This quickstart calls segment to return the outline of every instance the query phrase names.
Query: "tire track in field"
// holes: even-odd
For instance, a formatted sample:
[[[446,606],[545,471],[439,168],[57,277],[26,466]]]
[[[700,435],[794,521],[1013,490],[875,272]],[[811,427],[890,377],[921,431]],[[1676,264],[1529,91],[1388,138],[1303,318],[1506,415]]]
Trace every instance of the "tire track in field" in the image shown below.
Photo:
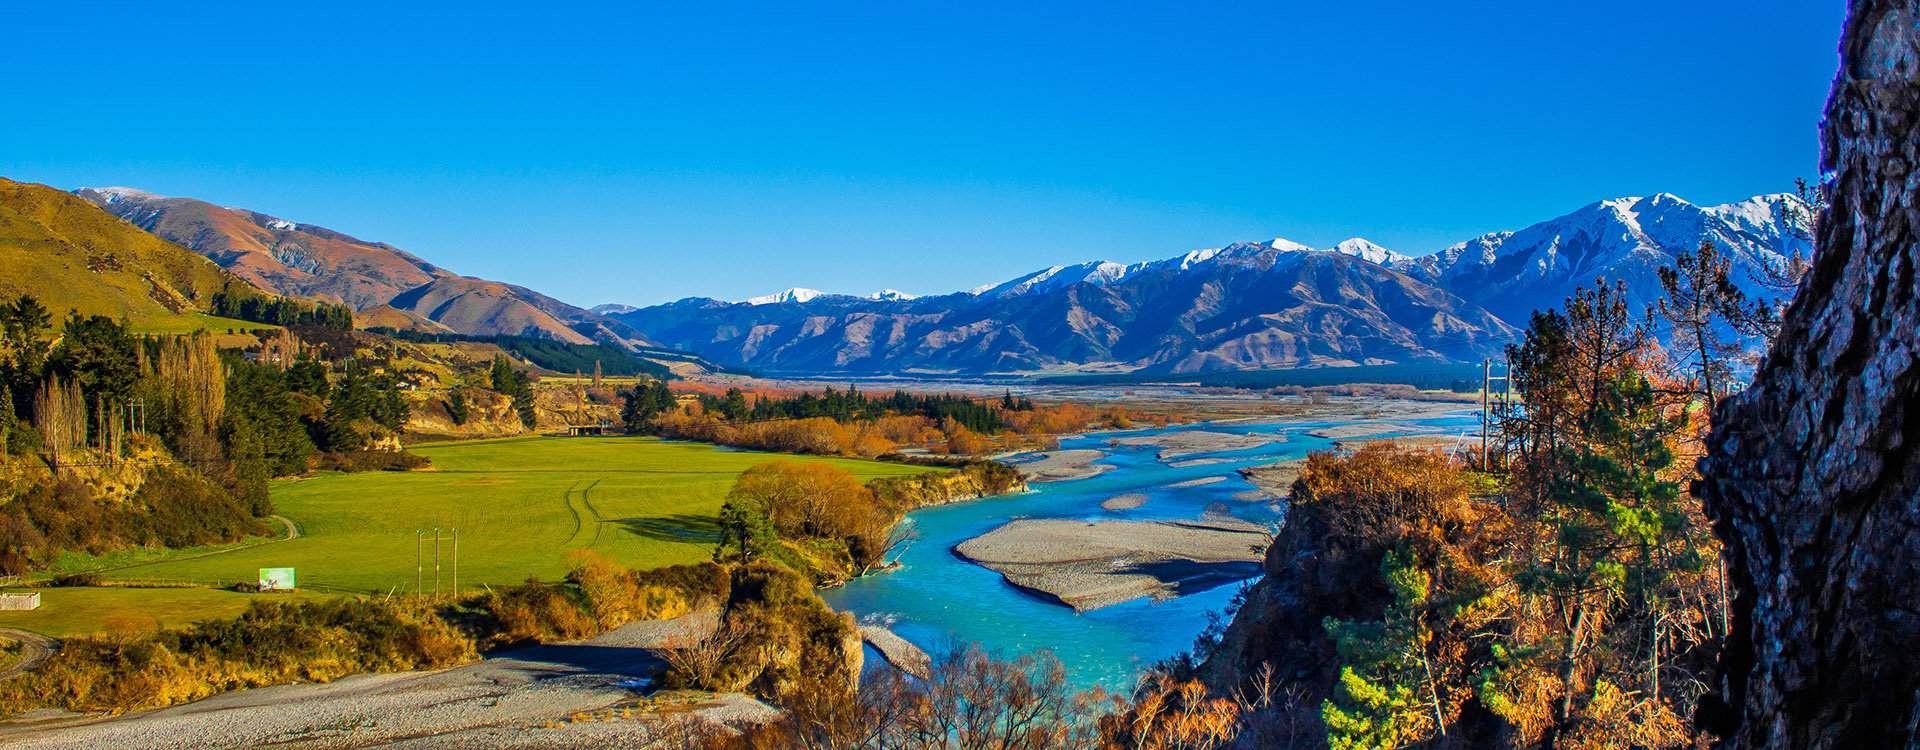
[[[565,544],[570,546],[581,534],[584,529],[584,522],[582,514],[573,504],[573,494],[581,482],[576,482],[563,493],[563,503],[571,516],[574,523],[574,529]]]
[[[590,492],[605,478],[596,478],[581,489],[581,502],[592,516],[594,532],[592,540],[585,546],[592,547],[597,546],[601,538],[605,525],[604,517],[592,503],[590,497]]]

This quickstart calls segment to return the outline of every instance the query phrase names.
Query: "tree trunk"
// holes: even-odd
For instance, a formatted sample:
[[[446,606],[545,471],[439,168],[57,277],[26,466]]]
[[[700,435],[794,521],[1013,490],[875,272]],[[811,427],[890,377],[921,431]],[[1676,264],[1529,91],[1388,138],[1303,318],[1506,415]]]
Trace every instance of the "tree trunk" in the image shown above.
[[[1832,204],[1821,222],[1813,264],[1751,389],[1723,402],[1702,466],[1705,505],[1726,548],[1735,595],[1734,618],[1722,661],[1721,704],[1703,704],[1701,719],[1733,748],[1900,747],[1915,738],[1916,690],[1920,690],[1920,463],[1920,303],[1914,271],[1920,256],[1915,242],[1917,177],[1916,124],[1920,122],[1920,13],[1915,0],[1855,0],[1849,3],[1838,74],[1822,128],[1822,171],[1830,181]]]

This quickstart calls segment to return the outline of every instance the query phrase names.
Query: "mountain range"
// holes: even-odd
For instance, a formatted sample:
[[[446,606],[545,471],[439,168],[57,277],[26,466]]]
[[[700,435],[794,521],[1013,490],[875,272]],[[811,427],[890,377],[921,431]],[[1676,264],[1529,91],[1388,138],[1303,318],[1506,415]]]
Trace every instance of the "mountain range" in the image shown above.
[[[1699,207],[1671,194],[1603,201],[1517,231],[1489,233],[1424,256],[1408,256],[1356,237],[1322,250],[1281,239],[1240,243],[1132,265],[1100,260],[1049,268],[965,292],[929,297],[832,295],[801,288],[735,303],[693,297],[653,307],[607,306],[596,308],[656,341],[721,361],[778,372],[975,373],[1051,370],[1180,372],[1475,360],[1496,355],[1515,338],[1534,310],[1558,307],[1575,289],[1603,278],[1625,282],[1631,303],[1644,306],[1662,295],[1656,270],[1710,239],[1733,260],[1735,281],[1756,296],[1770,293],[1759,282],[1763,269],[1811,248],[1803,227],[1809,208],[1794,195],[1765,195],[1727,205]]]
[[[247,210],[125,188],[82,188],[67,194],[42,186],[2,182],[0,228],[9,244],[48,250],[28,257],[33,273],[56,279],[82,271],[110,276],[118,308],[137,317],[196,315],[212,290],[251,285],[280,295],[349,304],[359,325],[469,334],[538,336],[572,343],[609,342],[630,349],[669,346],[719,362],[777,373],[991,373],[1057,371],[1189,372],[1479,360],[1497,354],[1516,337],[1534,309],[1557,307],[1576,288],[1602,277],[1623,282],[1636,305],[1660,297],[1657,269],[1709,239],[1732,259],[1736,281],[1756,295],[1770,295],[1757,280],[1789,255],[1808,252],[1805,203],[1791,195],[1767,195],[1721,206],[1697,206],[1670,194],[1602,201],[1517,231],[1487,233],[1422,257],[1398,253],[1357,237],[1320,250],[1283,239],[1238,243],[1135,264],[1096,261],[1051,267],[966,291],[922,297],[891,290],[868,295],[831,294],[799,287],[734,303],[697,296],[647,308],[611,304],[584,310],[521,286],[462,276],[387,244]]]
[[[324,227],[290,221],[243,208],[224,207],[192,198],[161,196],[129,187],[75,189],[74,194],[154,235],[197,252],[262,289],[282,295],[340,303],[353,307],[359,324],[476,335],[515,335],[548,338],[571,343],[608,342],[632,349],[653,344],[622,323],[519,286],[458,275],[390,245],[362,240]]]

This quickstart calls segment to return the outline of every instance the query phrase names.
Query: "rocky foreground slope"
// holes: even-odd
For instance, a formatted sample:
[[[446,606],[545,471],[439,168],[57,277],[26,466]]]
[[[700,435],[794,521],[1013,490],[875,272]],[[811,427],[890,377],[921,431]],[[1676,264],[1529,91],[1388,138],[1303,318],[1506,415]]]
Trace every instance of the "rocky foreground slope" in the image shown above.
[[[1920,5],[1910,0],[1860,0],[1850,3],[1841,60],[1822,129],[1822,172],[1830,174],[1831,208],[1820,218],[1817,254],[1770,355],[1750,388],[1722,405],[1703,468],[1707,509],[1726,548],[1735,595],[1733,634],[1723,653],[1722,706],[1705,717],[1738,748],[1911,747],[1920,730],[1920,546],[1920,346],[1920,214],[1914,168],[1920,161]]]

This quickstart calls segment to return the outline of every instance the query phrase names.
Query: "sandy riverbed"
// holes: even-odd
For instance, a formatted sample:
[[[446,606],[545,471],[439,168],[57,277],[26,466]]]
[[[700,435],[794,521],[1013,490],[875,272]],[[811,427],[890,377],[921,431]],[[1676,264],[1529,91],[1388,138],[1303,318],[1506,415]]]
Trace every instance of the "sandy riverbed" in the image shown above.
[[[1241,522],[1127,521],[1090,522],[1066,519],[1030,519],[1013,521],[954,547],[955,555],[1000,573],[1011,585],[1082,612],[1147,596],[1173,597],[1258,575],[1263,550],[1269,539],[1265,529]]]

